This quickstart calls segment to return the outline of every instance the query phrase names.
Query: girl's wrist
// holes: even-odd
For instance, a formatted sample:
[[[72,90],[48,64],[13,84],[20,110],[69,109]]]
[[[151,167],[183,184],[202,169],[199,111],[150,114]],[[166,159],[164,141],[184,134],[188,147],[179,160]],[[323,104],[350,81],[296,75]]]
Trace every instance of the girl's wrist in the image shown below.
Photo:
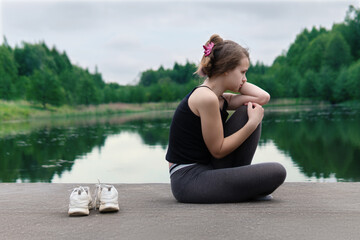
[[[257,126],[260,124],[256,122],[258,121],[251,119],[249,119],[247,123],[246,122],[245,127],[246,125],[248,126],[250,131],[254,131],[257,127]]]

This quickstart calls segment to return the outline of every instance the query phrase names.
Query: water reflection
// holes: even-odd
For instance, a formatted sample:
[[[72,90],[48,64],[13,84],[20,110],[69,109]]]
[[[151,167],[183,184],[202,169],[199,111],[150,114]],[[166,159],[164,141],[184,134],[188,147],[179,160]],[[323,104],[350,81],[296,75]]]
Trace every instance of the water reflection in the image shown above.
[[[98,174],[91,172],[107,169],[113,169],[111,164],[106,162],[106,157],[101,154],[108,142],[114,137],[120,139],[115,149],[119,154],[117,161],[124,165],[127,171],[129,166],[125,164],[130,157],[130,149],[135,147],[137,153],[144,153],[147,146],[153,146],[152,154],[147,153],[148,160],[154,157],[155,148],[159,146],[162,151],[159,160],[165,165],[163,152],[167,145],[169,123],[172,113],[166,112],[159,113],[137,114],[107,118],[96,118],[90,120],[78,119],[55,121],[50,124],[46,122],[42,127],[37,121],[33,128],[27,123],[16,123],[17,127],[1,125],[3,129],[18,129],[19,133],[12,132],[8,134],[2,134],[0,140],[0,182],[53,182],[53,178],[60,182],[63,174],[68,174],[78,162],[86,162],[86,166],[82,168],[79,175],[73,173],[69,182],[81,182],[85,175],[88,176],[86,182],[96,182],[98,177],[103,181],[112,182],[117,181],[117,177],[109,181],[108,173]],[[94,156],[94,151],[99,153],[97,157],[98,165],[91,166],[88,160]],[[130,144],[131,136],[138,137],[139,142]],[[135,182],[131,176],[127,182]],[[138,160],[145,160],[143,157]]]
[[[0,128],[0,182],[96,182],[98,177],[103,182],[139,183],[144,182],[169,182],[166,163],[164,157],[167,146],[169,128],[172,112],[157,112],[153,113],[87,119],[55,120],[46,122],[2,124]],[[298,111],[291,111],[268,109],[264,119],[262,136],[254,162],[279,161],[287,168],[288,174],[287,181],[360,181],[360,136],[359,113],[358,109],[342,108],[317,108]]]
[[[264,120],[261,145],[266,145],[269,141],[273,142],[278,149],[282,151],[285,155],[290,156],[293,161],[308,178],[309,180],[326,178],[344,181],[360,181],[360,127],[359,122],[360,118],[358,109],[340,108],[324,109],[317,109],[310,111],[306,111],[286,113],[269,113]]]
[[[103,182],[137,183],[160,182],[169,182],[169,175],[167,169],[167,165],[164,159],[165,150],[160,146],[154,146],[144,145],[141,138],[138,134],[125,130],[118,134],[107,137],[104,148],[96,149],[85,155],[83,159],[75,161],[71,171],[66,171],[59,175],[55,175],[51,182],[63,183],[70,182],[76,182],[89,183],[97,181],[97,177]]]

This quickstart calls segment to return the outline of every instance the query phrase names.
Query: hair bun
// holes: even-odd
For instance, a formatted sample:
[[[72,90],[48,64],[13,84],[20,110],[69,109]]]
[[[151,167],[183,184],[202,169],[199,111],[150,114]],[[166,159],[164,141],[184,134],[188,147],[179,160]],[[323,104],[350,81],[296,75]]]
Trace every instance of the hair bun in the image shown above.
[[[241,63],[241,59],[245,58],[249,58],[249,54],[247,50],[235,42],[230,40],[224,40],[217,34],[213,34],[203,47],[204,47],[205,51],[197,70],[196,73],[201,76],[206,76],[210,78],[213,76],[217,76],[234,69]]]
[[[208,41],[207,44],[211,42],[212,42],[216,45],[220,43],[222,43],[225,41],[217,34],[213,34]]]

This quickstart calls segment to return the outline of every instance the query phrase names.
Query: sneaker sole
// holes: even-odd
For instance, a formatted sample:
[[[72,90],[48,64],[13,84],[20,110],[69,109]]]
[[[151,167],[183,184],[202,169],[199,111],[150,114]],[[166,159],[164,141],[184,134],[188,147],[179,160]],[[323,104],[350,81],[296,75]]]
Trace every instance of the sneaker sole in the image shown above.
[[[106,212],[114,212],[119,211],[119,205],[117,204],[101,204],[99,210],[99,211],[103,213]]]
[[[85,216],[89,215],[89,209],[87,208],[88,209],[80,208],[70,208],[68,212],[69,216]]]

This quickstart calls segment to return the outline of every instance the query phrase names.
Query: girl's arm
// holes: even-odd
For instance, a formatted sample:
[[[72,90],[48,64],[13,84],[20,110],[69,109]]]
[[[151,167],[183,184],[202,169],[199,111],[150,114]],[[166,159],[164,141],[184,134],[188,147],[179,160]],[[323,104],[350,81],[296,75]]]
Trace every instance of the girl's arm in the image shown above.
[[[242,128],[233,134],[225,138],[224,137],[222,123],[219,108],[219,100],[213,93],[206,89],[199,89],[197,94],[191,95],[189,99],[189,105],[193,112],[199,115],[201,122],[202,132],[205,143],[211,154],[216,158],[223,158],[241,145],[253,132],[260,123],[264,114],[264,110],[260,104],[248,102],[248,112],[249,120]]]
[[[246,103],[251,102],[256,103],[260,105],[265,105],[270,100],[270,96],[267,92],[253,84],[247,82],[243,84],[243,85],[240,89],[240,94],[224,93],[223,95],[228,102],[228,109],[230,110],[234,110],[243,105]]]

